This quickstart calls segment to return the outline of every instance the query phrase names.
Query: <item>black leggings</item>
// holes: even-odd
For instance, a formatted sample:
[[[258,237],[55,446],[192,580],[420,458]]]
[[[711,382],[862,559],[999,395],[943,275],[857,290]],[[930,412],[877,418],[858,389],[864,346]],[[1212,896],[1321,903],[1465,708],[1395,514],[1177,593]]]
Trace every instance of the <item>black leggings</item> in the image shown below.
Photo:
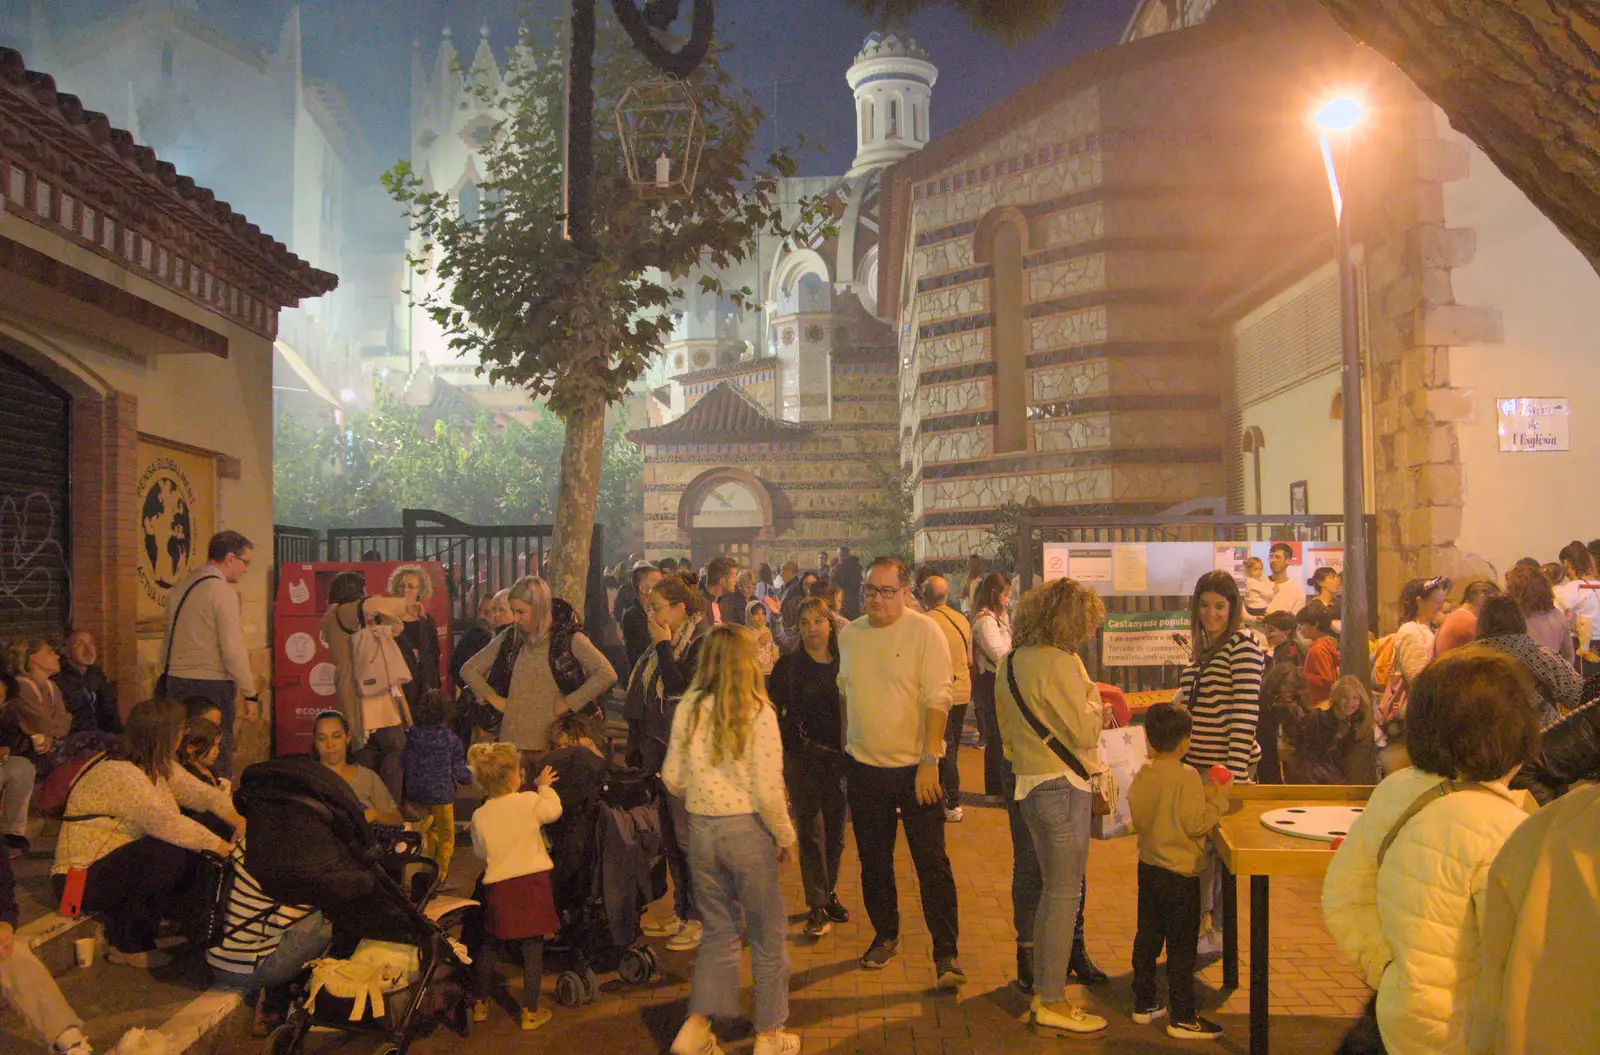
[[[520,945],[523,968],[523,988],[522,1009],[532,1011],[538,1008],[542,981],[544,939],[539,937],[517,940],[500,940],[484,935],[479,946],[471,951],[474,965],[477,998],[486,1000],[492,997],[498,971],[498,955],[503,948],[512,944]]]

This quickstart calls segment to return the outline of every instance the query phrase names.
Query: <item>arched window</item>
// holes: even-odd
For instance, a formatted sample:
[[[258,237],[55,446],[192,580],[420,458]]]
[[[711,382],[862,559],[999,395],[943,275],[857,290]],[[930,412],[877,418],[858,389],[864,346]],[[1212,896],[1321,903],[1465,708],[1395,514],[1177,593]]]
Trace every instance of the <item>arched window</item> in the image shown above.
[[[477,185],[469,180],[462,185],[458,193],[458,205],[459,215],[462,221],[470,223],[476,223],[480,220],[482,199],[481,193]]]
[[[912,138],[917,141],[921,142],[927,140],[923,127],[921,106],[914,101],[911,105],[912,127]]]
[[[875,118],[873,102],[869,99],[862,99],[860,106],[860,140],[863,144],[872,142],[875,137]]]
[[[899,100],[895,98],[890,98],[888,106],[886,138],[899,138]]]
[[[797,311],[801,313],[827,313],[830,309],[830,292],[827,281],[821,276],[814,273],[808,273],[801,278],[797,284]]]
[[[1023,233],[1014,221],[1006,220],[996,225],[992,238],[992,285],[994,314],[993,353],[996,364],[994,405],[998,413],[994,437],[994,449],[997,454],[1027,450],[1026,418],[1028,398],[1025,362],[1027,347],[1023,300]]]

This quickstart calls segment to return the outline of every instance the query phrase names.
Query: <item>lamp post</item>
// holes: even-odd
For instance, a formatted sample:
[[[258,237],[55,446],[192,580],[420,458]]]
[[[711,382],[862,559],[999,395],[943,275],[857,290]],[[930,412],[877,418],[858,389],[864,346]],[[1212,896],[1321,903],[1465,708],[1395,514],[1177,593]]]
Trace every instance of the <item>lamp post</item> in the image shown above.
[[[1356,278],[1351,261],[1351,220],[1335,161],[1336,148],[1342,153],[1347,176],[1352,134],[1364,116],[1363,106],[1351,97],[1331,99],[1315,115],[1336,221],[1336,247],[1340,287],[1342,346],[1341,374],[1342,414],[1344,557],[1340,644],[1341,674],[1357,676],[1364,685],[1370,682],[1368,635],[1370,622],[1368,550],[1364,489],[1364,436],[1362,411],[1360,344]]]

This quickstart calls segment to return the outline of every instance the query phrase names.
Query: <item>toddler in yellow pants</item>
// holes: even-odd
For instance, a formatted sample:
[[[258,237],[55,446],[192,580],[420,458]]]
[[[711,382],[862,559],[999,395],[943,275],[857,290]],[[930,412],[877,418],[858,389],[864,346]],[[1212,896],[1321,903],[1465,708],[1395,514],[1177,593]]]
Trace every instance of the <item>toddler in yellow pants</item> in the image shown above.
[[[425,850],[439,865],[442,884],[447,882],[455,843],[454,806],[458,785],[470,784],[473,776],[467,767],[465,747],[449,726],[454,706],[441,690],[430,690],[421,696],[412,709],[415,724],[408,730],[403,757],[404,797],[407,804],[426,816]]]

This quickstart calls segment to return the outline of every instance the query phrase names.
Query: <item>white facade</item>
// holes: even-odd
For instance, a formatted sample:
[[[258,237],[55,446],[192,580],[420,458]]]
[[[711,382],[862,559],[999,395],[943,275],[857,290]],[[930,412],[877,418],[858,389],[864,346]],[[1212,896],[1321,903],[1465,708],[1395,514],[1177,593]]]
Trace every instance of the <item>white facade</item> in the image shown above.
[[[931,136],[929,129],[929,102],[938,71],[913,39],[875,32],[869,35],[845,77],[854,94],[857,133],[857,152],[850,176],[888,165],[926,145]]]

